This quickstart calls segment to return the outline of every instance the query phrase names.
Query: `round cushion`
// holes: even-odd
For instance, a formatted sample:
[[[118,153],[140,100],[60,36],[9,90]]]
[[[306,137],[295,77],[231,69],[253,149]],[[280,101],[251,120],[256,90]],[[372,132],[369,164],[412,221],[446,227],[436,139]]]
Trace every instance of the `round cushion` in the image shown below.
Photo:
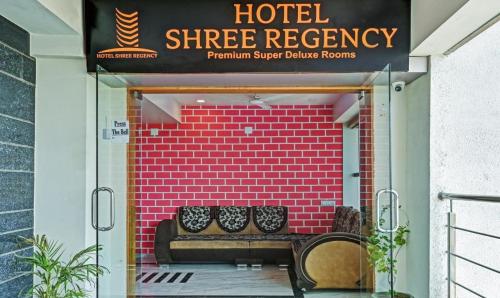
[[[179,214],[179,223],[182,228],[187,231],[192,233],[196,233],[200,232],[204,230],[209,226],[213,219],[210,207],[196,206],[190,207],[180,207]]]
[[[220,228],[229,233],[240,232],[246,228],[250,220],[250,208],[246,207],[227,206],[217,207],[216,220]]]
[[[258,206],[254,208],[253,214],[255,226],[261,231],[265,233],[275,233],[279,231],[283,228],[287,221],[287,208],[280,206]]]

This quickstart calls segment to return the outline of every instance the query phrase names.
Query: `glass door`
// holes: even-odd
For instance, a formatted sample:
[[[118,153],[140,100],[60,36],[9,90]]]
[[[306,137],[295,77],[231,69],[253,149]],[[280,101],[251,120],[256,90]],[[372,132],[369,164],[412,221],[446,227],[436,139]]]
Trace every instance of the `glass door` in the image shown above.
[[[391,116],[390,106],[391,96],[391,71],[389,64],[383,70],[375,74],[373,78],[367,86],[369,89],[359,95],[359,164],[360,186],[360,206],[362,213],[362,232],[366,238],[367,254],[360,257],[368,260],[360,263],[367,268],[361,268],[362,272],[374,277],[366,280],[372,280],[372,284],[367,284],[365,291],[374,293],[373,297],[397,297],[394,292],[395,276],[395,264],[394,237],[399,225],[398,201],[399,196],[392,186],[391,171]]]
[[[140,109],[140,101],[134,100],[128,95],[126,85],[113,75],[108,73],[98,65],[96,77],[96,186],[91,196],[92,204],[92,225],[95,230],[97,243],[102,248],[97,257],[98,264],[107,268],[107,272],[97,280],[97,297],[127,297],[127,289],[127,282],[128,278],[134,275],[133,269],[135,264],[134,239],[129,231],[133,226],[135,218],[135,210],[133,205],[133,188],[128,188],[128,179],[140,160],[133,157],[133,148],[129,148],[130,140],[134,137],[131,128],[131,119],[134,115],[134,109]]]

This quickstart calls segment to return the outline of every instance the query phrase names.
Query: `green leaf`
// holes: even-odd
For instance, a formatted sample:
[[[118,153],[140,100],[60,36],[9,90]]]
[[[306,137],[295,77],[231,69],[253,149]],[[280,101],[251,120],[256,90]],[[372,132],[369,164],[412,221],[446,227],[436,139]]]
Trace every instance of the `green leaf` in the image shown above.
[[[369,261],[372,267],[380,273],[386,273],[392,270],[396,275],[397,271],[395,267],[397,263],[397,256],[400,249],[407,244],[410,231],[408,227],[408,222],[404,225],[399,226],[392,236],[393,238],[391,242],[391,235],[387,233],[381,232],[374,228],[370,229],[370,234],[367,240],[367,249]],[[391,259],[391,250],[395,251]],[[388,207],[382,210],[382,212],[387,211]],[[382,218],[379,223],[383,223],[385,222]]]
[[[79,285],[87,282],[88,283],[95,286],[95,278],[109,272],[107,268],[92,263],[93,259],[98,252],[102,250],[102,246],[93,245],[77,252],[66,262],[62,261],[63,251],[63,246],[55,241],[49,241],[45,235],[38,235],[30,239],[22,238],[23,243],[34,247],[33,255],[29,257],[17,256],[20,262],[29,265],[33,268],[33,274],[38,278],[39,282],[35,284],[30,288],[20,293],[20,296],[45,298],[64,297],[62,298],[88,297],[89,293]]]

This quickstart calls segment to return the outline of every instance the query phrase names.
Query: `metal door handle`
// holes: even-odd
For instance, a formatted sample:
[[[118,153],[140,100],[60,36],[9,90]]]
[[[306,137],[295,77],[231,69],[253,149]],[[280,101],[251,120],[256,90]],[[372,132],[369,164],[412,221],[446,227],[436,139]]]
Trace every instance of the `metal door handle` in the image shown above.
[[[112,230],[115,224],[115,199],[114,192],[111,188],[107,187],[101,187],[96,189],[92,192],[91,203],[91,223],[93,228],[100,231],[107,231]],[[110,222],[109,226],[105,227],[99,227],[95,218],[94,207],[95,209],[95,201],[97,197],[99,191],[109,192],[110,210]]]
[[[376,216],[377,228],[379,231],[388,233],[392,232],[396,232],[399,226],[399,195],[395,190],[391,189],[380,189],[376,194]],[[383,193],[391,193],[390,200],[394,200],[394,204],[391,205],[395,207],[395,225],[389,229],[384,229],[381,224],[380,222],[381,216],[380,199]]]

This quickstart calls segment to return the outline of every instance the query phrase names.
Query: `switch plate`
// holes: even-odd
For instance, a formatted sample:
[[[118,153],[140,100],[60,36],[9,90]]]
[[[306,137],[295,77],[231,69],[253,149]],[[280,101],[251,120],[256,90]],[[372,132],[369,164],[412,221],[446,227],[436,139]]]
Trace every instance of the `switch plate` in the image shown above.
[[[252,134],[253,130],[253,127],[244,127],[244,131],[246,135],[248,135]]]
[[[102,139],[105,140],[111,140],[112,138],[112,134],[111,129],[103,129],[102,134]]]
[[[336,201],[332,200],[324,200],[322,201],[321,202],[321,206],[335,207],[336,205]]]

